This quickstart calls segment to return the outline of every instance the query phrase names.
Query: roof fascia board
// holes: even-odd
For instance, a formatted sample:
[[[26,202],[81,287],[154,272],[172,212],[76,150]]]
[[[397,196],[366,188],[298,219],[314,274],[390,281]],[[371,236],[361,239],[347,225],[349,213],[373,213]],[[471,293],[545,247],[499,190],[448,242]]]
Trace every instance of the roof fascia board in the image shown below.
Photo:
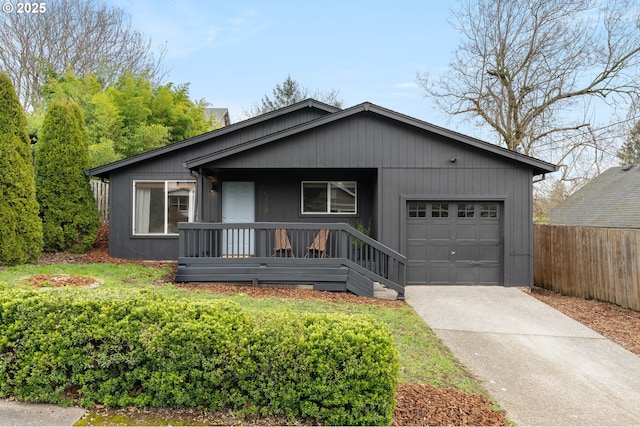
[[[295,104],[235,123],[209,132],[150,151],[88,170],[84,173],[88,176],[100,176],[117,169],[181,149],[223,135],[293,112],[307,108],[316,108],[325,111],[330,114],[341,111],[341,109],[315,100],[311,98],[309,98]]]

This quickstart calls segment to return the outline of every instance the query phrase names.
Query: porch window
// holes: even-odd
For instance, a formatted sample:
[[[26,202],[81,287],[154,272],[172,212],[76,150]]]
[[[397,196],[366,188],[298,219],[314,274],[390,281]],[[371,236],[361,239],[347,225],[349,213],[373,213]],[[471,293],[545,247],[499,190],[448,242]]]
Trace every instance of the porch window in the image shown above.
[[[195,214],[195,182],[189,181],[134,181],[133,235],[173,235],[178,233],[177,222],[193,222]]]
[[[308,181],[302,183],[302,214],[357,214],[357,183],[354,181]]]

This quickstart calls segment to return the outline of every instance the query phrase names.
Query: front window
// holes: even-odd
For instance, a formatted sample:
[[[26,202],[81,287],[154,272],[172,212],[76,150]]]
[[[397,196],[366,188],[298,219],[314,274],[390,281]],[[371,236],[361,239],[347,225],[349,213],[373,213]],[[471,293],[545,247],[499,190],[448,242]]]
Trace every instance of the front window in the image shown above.
[[[178,234],[177,222],[190,222],[194,220],[195,204],[195,182],[187,181],[134,181],[134,206],[133,233],[137,235]]]
[[[353,214],[357,213],[357,186],[355,181],[331,181],[327,182],[302,182],[302,214]]]

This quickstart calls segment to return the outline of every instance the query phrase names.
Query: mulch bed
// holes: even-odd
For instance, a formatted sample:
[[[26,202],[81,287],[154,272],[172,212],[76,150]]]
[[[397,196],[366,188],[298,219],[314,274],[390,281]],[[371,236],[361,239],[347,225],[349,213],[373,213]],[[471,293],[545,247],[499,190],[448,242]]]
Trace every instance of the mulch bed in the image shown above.
[[[33,275],[25,278],[25,282],[29,285],[36,288],[41,287],[82,287],[97,286],[100,282],[100,280],[92,277],[64,274],[48,275],[41,274],[37,275]]]
[[[640,355],[640,312],[618,306],[610,303],[561,295],[545,289],[534,287],[531,295],[561,312],[585,325],[635,354]]]
[[[505,426],[507,423],[503,412],[496,412],[491,409],[492,402],[479,396],[448,388],[438,388],[427,385],[413,384],[400,384],[397,389],[397,401],[392,424],[399,426],[405,425],[416,426],[436,425],[449,426]]]

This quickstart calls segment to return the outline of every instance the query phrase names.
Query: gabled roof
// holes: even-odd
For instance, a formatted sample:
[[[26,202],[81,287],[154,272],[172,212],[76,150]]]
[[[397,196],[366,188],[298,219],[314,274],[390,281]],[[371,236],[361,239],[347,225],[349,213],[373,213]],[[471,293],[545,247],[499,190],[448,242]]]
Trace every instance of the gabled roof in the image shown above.
[[[611,228],[640,228],[640,165],[630,165],[622,167],[612,167],[596,177],[549,212],[549,224]]]
[[[185,166],[192,169],[243,151],[258,147],[273,141],[328,124],[356,114],[368,111],[390,119],[398,121],[460,142],[528,165],[533,167],[534,175],[538,175],[557,171],[557,167],[553,164],[506,149],[426,122],[396,112],[371,103],[367,102],[325,116],[248,142],[214,152],[185,162]]]
[[[334,113],[341,110],[339,108],[311,99],[307,99],[298,103],[233,124],[181,141],[153,150],[137,155],[133,156],[86,171],[86,176],[104,176],[114,170],[140,162],[157,156],[166,154],[189,147],[196,144],[263,122],[306,108],[315,108],[330,113]]]
[[[314,100],[309,99],[299,103],[210,132],[151,151],[90,170],[85,173],[90,176],[107,176],[111,171],[162,155],[186,148],[196,144],[211,140],[219,136],[304,108],[318,108],[329,113],[324,116],[256,139],[233,146],[213,151],[209,154],[186,161],[185,167],[193,169],[219,159],[261,146],[268,143],[334,122],[364,112],[370,112],[459,142],[517,162],[532,168],[534,176],[557,171],[556,165],[531,157],[437,126],[367,102],[342,110]]]

